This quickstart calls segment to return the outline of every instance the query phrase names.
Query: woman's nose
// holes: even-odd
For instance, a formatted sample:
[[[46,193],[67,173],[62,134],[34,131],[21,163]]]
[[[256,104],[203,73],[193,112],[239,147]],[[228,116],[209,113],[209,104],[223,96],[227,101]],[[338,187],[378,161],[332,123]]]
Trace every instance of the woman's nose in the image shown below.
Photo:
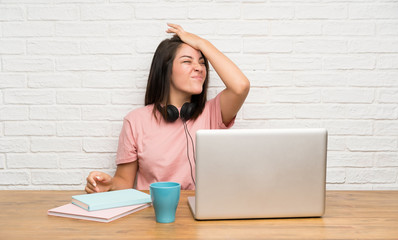
[[[193,65],[195,71],[202,71],[202,67],[200,63],[194,63],[194,67]]]

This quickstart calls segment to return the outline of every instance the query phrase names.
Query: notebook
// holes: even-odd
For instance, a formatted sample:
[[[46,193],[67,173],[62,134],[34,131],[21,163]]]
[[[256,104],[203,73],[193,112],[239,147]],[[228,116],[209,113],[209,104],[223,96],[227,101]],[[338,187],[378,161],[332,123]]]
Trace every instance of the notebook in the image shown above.
[[[118,208],[114,208],[96,211],[88,211],[71,203],[65,205],[48,210],[48,215],[63,217],[95,221],[102,222],[109,222],[125,216],[150,206],[152,205],[150,203],[146,204],[142,204],[123,207]]]
[[[72,196],[72,203],[86,210],[91,211],[101,210],[110,208],[121,207],[130,205],[134,205],[146,203],[151,203],[151,198],[149,194],[139,191],[135,189],[123,189],[125,190],[120,190],[104,192],[99,193],[85,194]]]
[[[195,197],[189,197],[188,202],[195,219],[201,220],[212,219],[282,218],[295,217],[319,217],[323,215],[325,208],[326,164],[327,152],[327,129],[237,129],[235,130],[199,130],[196,134],[196,184]]]

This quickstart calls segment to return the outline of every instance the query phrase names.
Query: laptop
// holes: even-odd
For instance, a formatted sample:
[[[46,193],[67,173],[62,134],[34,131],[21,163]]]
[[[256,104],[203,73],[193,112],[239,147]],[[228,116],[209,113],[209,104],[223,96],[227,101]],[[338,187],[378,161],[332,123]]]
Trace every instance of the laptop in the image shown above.
[[[195,219],[200,220],[223,219],[281,218],[304,217],[321,217],[324,213],[325,205],[327,143],[327,129],[231,129],[229,130],[197,130],[196,135],[196,184],[195,197],[188,197],[189,205]]]

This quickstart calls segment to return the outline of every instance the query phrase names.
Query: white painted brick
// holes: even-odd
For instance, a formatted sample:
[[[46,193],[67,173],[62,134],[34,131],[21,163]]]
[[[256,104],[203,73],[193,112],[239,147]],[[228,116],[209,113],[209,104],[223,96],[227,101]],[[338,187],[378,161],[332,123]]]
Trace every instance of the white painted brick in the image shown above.
[[[355,40],[349,41],[348,48],[349,52],[358,53],[397,53],[398,51],[398,40],[367,40],[369,39],[364,40],[360,39],[362,40]]]
[[[102,37],[106,35],[107,34],[107,30],[108,28],[106,23],[83,23],[79,22],[81,23],[56,23],[55,30],[55,35],[57,36],[78,37]]]
[[[376,153],[375,160],[375,166],[380,167],[398,167],[398,153],[396,152],[390,152],[392,153],[385,152],[387,153]]]
[[[82,75],[80,79],[82,80],[82,87],[97,88],[134,88],[134,74],[133,72],[129,73],[121,72],[108,72],[104,73],[100,72],[102,73],[87,73]]]
[[[295,42],[294,45],[294,51],[298,53],[343,53],[347,52],[347,44],[345,40],[329,40],[313,39],[309,40],[305,39],[307,40],[300,40]]]
[[[79,54],[80,52],[79,43],[75,41],[66,41],[40,40],[32,40],[27,42],[27,50],[28,54],[35,55],[49,55],[47,54],[56,55],[70,55]]]
[[[306,0],[273,1],[256,0],[244,1],[218,0],[214,1],[120,0],[2,0],[0,6],[0,164],[0,168],[11,180],[1,181],[0,189],[64,190],[83,189],[89,171],[98,170],[114,174],[116,167],[115,161],[118,139],[124,116],[133,109],[142,107],[152,56],[160,41],[173,35],[165,33],[167,21],[179,24],[186,30],[209,40],[232,60],[251,81],[251,90],[237,117],[235,128],[328,128],[328,146],[327,188],[338,190],[398,190],[397,126],[398,110],[398,41],[398,6],[392,1],[348,0],[328,1]],[[211,66],[208,96],[212,98],[223,90],[224,84]]]
[[[373,133],[373,122],[369,120],[332,120],[334,121],[329,120],[323,122],[323,127],[327,129],[329,134],[338,135],[372,135]]]
[[[57,129],[56,127],[57,136],[66,137],[83,137],[87,136],[94,137],[105,137],[110,135],[110,124],[105,122],[59,122],[61,123],[57,123]]]
[[[374,153],[370,152],[345,152],[329,151],[327,157],[327,166],[330,167],[372,167],[373,165],[373,159]]]
[[[397,19],[398,17],[397,13],[398,11],[398,6],[395,4],[350,4],[349,7],[349,18],[354,19]]]
[[[136,19],[145,19],[149,20],[158,19],[167,19],[165,20],[174,19],[186,19],[188,15],[188,9],[184,6],[179,5],[181,4],[176,4],[170,3],[166,5],[159,5],[161,4],[142,6],[139,5],[135,7],[135,13]]]
[[[324,68],[330,70],[341,70],[362,69],[374,69],[376,62],[375,57],[373,56],[359,55],[348,55],[346,56],[333,56],[325,57],[324,60]]]
[[[359,104],[355,105],[346,105],[346,117],[352,119],[397,119],[398,115],[398,107],[394,104],[388,104],[368,105]]]
[[[70,57],[58,58],[56,61],[56,69],[60,71],[82,71],[86,70],[99,71],[104,71],[109,69],[110,67],[110,62],[108,58],[100,56],[79,56],[77,57]]]
[[[1,171],[0,174],[0,185],[28,185],[30,182],[30,178],[28,173],[23,171],[10,171],[6,170],[8,171]]]
[[[345,169],[339,169],[333,168],[331,169],[327,169],[326,182],[329,183],[344,183],[346,179],[346,173]]]
[[[123,121],[114,122],[114,120],[111,125],[112,130],[111,128],[112,133],[111,136],[114,137],[119,137],[122,127],[123,123]]]
[[[252,87],[288,87],[293,85],[294,83],[292,74],[287,72],[270,72],[256,71],[252,71],[254,72],[249,72],[245,73],[249,80],[250,80],[251,86]]]
[[[385,89],[379,90],[379,95],[378,100],[379,98],[379,102],[386,103],[398,103],[398,89],[396,88],[394,89]]]
[[[81,50],[83,54],[129,54],[133,52],[134,52],[134,42],[130,40],[121,40],[103,41],[99,41],[95,40],[97,41],[82,41],[81,44]]]
[[[57,154],[47,153],[49,154],[35,153],[36,154],[28,153],[19,154],[7,154],[7,168],[10,169],[39,169],[37,168],[44,169],[51,169],[58,168],[58,158]]]
[[[32,7],[28,7],[27,10],[27,19],[30,20],[62,20],[66,21],[71,20],[78,20],[79,18],[79,10],[77,6],[63,5],[65,6],[47,7],[49,6]]]
[[[85,138],[83,141],[83,149],[85,152],[92,153],[113,153],[117,151],[118,139],[119,138]]]
[[[303,88],[272,88],[274,89],[270,89],[270,96],[271,102],[278,103],[319,103],[321,99],[320,91],[319,89]]]
[[[0,154],[0,169],[4,169],[5,167],[5,163],[6,159],[5,154]]]
[[[49,37],[54,35],[54,23],[48,22],[25,22],[17,23],[12,22],[8,23],[3,23],[3,36],[6,37]]]
[[[25,41],[19,40],[0,40],[0,53],[1,55],[18,54],[24,54],[25,52]],[[1,17],[1,12],[0,15]]]
[[[117,23],[111,23],[109,24],[109,28],[110,36],[114,36],[121,37],[119,36],[141,37],[159,37],[159,34],[164,32],[165,30],[165,25],[157,24],[159,23],[143,22],[130,23],[128,22],[119,22]],[[160,40],[156,40],[157,44],[159,44],[161,40],[159,39]],[[140,38],[140,41],[145,41],[145,40]],[[163,36],[162,39],[164,38]]]
[[[12,104],[26,104],[30,105],[43,104],[45,105],[50,104],[54,104],[55,102],[55,92],[52,90],[30,90],[26,89],[28,90],[6,90],[4,96],[5,103]]]
[[[390,184],[382,183],[380,184],[372,184],[372,190],[385,190],[383,191],[390,190],[394,190],[398,188],[398,184],[394,183]]]
[[[268,127],[271,128],[319,128],[322,126],[321,125],[320,121],[316,120],[301,119],[287,120],[281,119],[277,119],[279,120],[271,120],[267,121]],[[249,124],[248,128],[252,128]]]
[[[329,73],[325,71],[326,72],[309,72],[301,73],[303,72],[298,72],[294,74],[294,82],[296,86],[303,87],[333,87],[346,86],[348,77],[347,74],[343,73],[335,72],[329,72]]]
[[[250,72],[244,70],[257,70],[255,71],[262,70],[266,70],[268,66],[268,58],[267,56],[263,54],[260,55],[246,53],[242,54],[229,54],[229,58],[246,74],[249,74]]]
[[[31,88],[78,88],[81,86],[81,82],[77,75],[68,73],[31,73],[28,77],[28,86]]]
[[[159,43],[165,39],[164,37],[143,37],[138,41],[136,41],[136,52],[142,54],[150,54],[153,56],[154,53]]]
[[[0,152],[3,153],[10,153],[27,152],[29,148],[29,143],[28,139],[24,138],[12,138],[6,137],[8,138],[0,138]]]
[[[115,155],[113,154],[78,154],[60,153],[62,154],[58,154],[59,158],[60,168],[63,169],[83,169],[81,168],[90,169],[105,169],[110,168],[112,162],[116,161],[115,160]]]
[[[235,35],[267,35],[268,33],[268,23],[264,21],[229,21],[225,22],[221,22],[218,26],[217,32],[218,34]]]
[[[242,17],[245,19],[273,20],[278,19],[276,20],[283,19],[292,19],[294,16],[294,12],[295,10],[293,5],[281,5],[259,4],[252,4],[244,3],[241,10]]]
[[[326,103],[372,103],[375,98],[375,92],[373,89],[361,88],[329,88],[331,89],[326,89],[322,90],[322,101]]]
[[[5,88],[22,88],[26,86],[26,78],[24,74],[4,73],[0,73],[0,88],[4,89]]]
[[[375,121],[374,128],[375,135],[390,136],[398,136],[398,120],[387,120],[385,121]],[[397,160],[398,162],[398,159]]]
[[[378,57],[377,62],[377,68],[382,69],[398,69],[398,55],[392,55],[388,54],[390,55],[383,55]]]
[[[145,91],[115,91],[112,93],[111,100],[112,104],[127,104],[132,105],[130,104],[144,105],[145,95]]]
[[[97,105],[106,104],[110,102],[110,93],[106,91],[86,90],[73,90],[69,91],[58,91],[57,94],[57,103],[60,104],[93,104]]]
[[[80,139],[62,138],[36,138],[36,137],[31,139],[31,151],[34,152],[77,152],[81,151],[82,148]]]
[[[242,40],[239,38],[218,38],[214,39],[209,39],[209,41],[221,51],[224,53],[228,54],[229,53],[234,53],[241,52],[242,48]]]
[[[68,185],[79,184],[83,183],[83,180],[80,171],[32,171],[31,176],[32,180],[32,184],[37,185],[44,185],[48,184],[55,185]]]
[[[1,106],[0,109],[0,120],[27,120],[28,118],[29,108],[25,106]]]
[[[344,190],[357,191],[368,191],[373,190],[373,188],[374,184],[353,184],[345,182],[344,184],[328,184],[326,188],[328,190],[339,190],[346,191]]]
[[[346,4],[328,4],[322,3],[324,4],[312,5],[302,4],[297,6],[295,10],[295,14],[296,18],[301,19],[343,19],[347,18],[348,14],[348,9]]]
[[[108,120],[112,121],[117,120],[122,120],[127,113],[134,109],[133,108],[132,106],[114,106],[110,107],[108,106],[100,107],[95,106],[91,107],[83,107],[82,110],[82,119],[85,120]]]
[[[365,151],[363,152],[370,151],[397,151],[398,149],[398,139],[395,137],[371,137],[365,136],[363,137],[347,137],[346,144],[348,149],[352,151]]]
[[[81,10],[81,19],[84,20],[128,20],[133,18],[134,14],[134,9],[131,5],[125,4],[121,4],[115,5],[111,4],[103,5],[95,5],[89,4],[91,5],[82,5]]]
[[[4,5],[2,6],[0,6],[0,21],[23,21],[24,19],[24,12],[23,8],[18,6],[14,6],[10,5],[11,6]]]
[[[266,88],[255,88],[251,87],[250,91],[245,101],[245,103],[262,103],[269,102],[269,98],[268,89]]]
[[[33,120],[63,120],[61,121],[70,120],[79,120],[81,117],[80,109],[79,107],[71,106],[31,106],[30,109],[29,114],[29,118]]]
[[[346,149],[345,138],[338,136],[329,135],[328,138],[328,147],[327,145],[328,151],[345,151]]]
[[[54,2],[51,0],[2,0],[2,3],[13,3],[11,4],[20,3],[37,4],[46,4]]]
[[[6,71],[27,72],[49,71],[53,71],[54,69],[54,63],[52,59],[50,58],[42,57],[44,58],[34,57],[20,57],[16,58],[12,57],[13,58],[4,57],[3,60],[3,70]]]
[[[148,74],[151,63],[153,57],[154,56],[145,54],[145,55],[141,54],[138,56],[123,56],[125,55],[117,56],[113,56],[111,59],[111,66],[112,70],[134,70],[135,75],[137,70],[145,70],[145,73]]]
[[[271,56],[270,59],[270,64],[271,70],[320,70],[322,67],[322,61],[320,57],[302,56],[288,56],[290,57],[285,56],[281,57],[282,56]]]
[[[371,22],[359,21],[336,21],[332,22],[325,22],[323,25],[323,32],[325,35],[338,36],[369,36],[374,35],[375,31],[375,24]]]
[[[321,118],[334,119],[342,119],[346,117],[345,111],[345,107],[342,105],[332,105],[310,104],[302,104],[304,105],[299,104],[301,105],[296,105],[294,110],[296,119],[297,118],[304,118],[317,119]]]
[[[246,119],[279,119],[294,118],[294,107],[291,105],[263,105],[254,104],[250,105],[247,105],[243,110],[243,118]]]
[[[245,53],[287,53],[292,51],[293,47],[293,43],[291,40],[285,39],[277,39],[257,38],[249,38],[243,41],[243,49]]]
[[[383,72],[379,71],[375,72],[357,72],[357,71],[349,74],[348,83],[349,86],[364,87],[398,87],[398,73],[396,72],[389,72],[387,71]],[[398,60],[397,63],[398,65]]]
[[[15,122],[17,121],[13,121],[11,122],[5,122],[5,126],[4,127],[5,129],[4,134],[7,136],[54,136],[55,134],[55,123],[50,122],[36,121],[21,121]]]
[[[379,22],[381,23],[376,23],[376,30],[378,35],[398,35],[398,22]]]
[[[191,19],[236,19],[240,18],[241,13],[240,8],[240,7],[236,5],[218,4],[207,4],[209,5],[204,5],[192,6],[188,8],[188,18]]]
[[[271,26],[270,35],[277,36],[292,36],[303,35],[307,36],[316,35],[321,35],[322,33],[322,25],[320,22],[314,21],[276,21],[271,23]]]
[[[346,179],[348,183],[392,183],[396,181],[397,176],[397,172],[396,170],[388,169],[372,169],[354,168],[350,168],[346,170],[347,178],[348,179]]]

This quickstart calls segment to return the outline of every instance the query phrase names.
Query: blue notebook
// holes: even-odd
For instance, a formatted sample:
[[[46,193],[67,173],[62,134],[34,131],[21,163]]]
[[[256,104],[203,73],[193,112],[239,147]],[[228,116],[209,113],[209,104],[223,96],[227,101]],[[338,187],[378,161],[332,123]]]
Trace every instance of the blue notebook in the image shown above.
[[[78,195],[72,196],[72,203],[80,207],[89,211],[101,210],[106,209],[126,206],[142,204],[151,202],[151,198],[149,194],[133,189],[126,189],[124,190],[120,190],[105,192],[89,194]]]

